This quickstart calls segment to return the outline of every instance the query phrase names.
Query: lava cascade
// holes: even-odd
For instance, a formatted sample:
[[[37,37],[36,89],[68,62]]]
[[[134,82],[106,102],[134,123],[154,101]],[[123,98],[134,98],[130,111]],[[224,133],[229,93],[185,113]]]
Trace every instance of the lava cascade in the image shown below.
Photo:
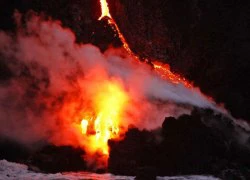
[[[109,153],[108,146],[107,144],[109,139],[113,138],[114,139],[119,138],[119,128],[121,125],[120,114],[122,110],[125,99],[129,99],[128,98],[127,94],[120,89],[120,88],[113,83],[110,87],[112,92],[105,94],[101,95],[100,99],[98,98],[95,102],[101,101],[104,103],[97,103],[96,106],[100,108],[98,108],[97,115],[87,116],[82,118],[81,125],[83,135],[88,135],[91,128],[91,123],[94,131],[91,136],[91,140],[89,145],[93,152],[101,150],[102,154],[107,157]],[[133,57],[133,59],[141,63],[140,58],[134,54],[124,36],[121,32],[117,24],[110,14],[108,4],[106,0],[100,0],[101,11],[101,15],[99,18],[100,21],[104,18],[108,18],[108,23],[111,27],[118,35],[122,43],[123,47],[129,55]],[[184,78],[177,74],[172,73],[168,64],[164,64],[157,61],[153,61],[155,62],[151,62],[156,73],[160,75],[164,79],[170,80],[173,83],[182,84],[191,89],[193,85]],[[111,103],[113,108],[110,107]]]

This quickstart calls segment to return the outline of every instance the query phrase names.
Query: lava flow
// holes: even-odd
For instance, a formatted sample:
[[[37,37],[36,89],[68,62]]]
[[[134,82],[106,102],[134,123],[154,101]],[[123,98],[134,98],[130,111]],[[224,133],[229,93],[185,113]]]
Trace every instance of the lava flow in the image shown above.
[[[117,24],[110,14],[108,4],[106,0],[100,0],[101,10],[101,15],[99,19],[100,20],[107,16],[109,25],[111,26],[115,33],[117,33],[122,43],[123,47],[129,55],[130,55],[136,60],[139,62],[140,62],[140,58],[136,55],[134,54],[125,38],[121,32]],[[181,75],[171,72],[170,67],[168,64],[165,64],[158,61],[153,61],[151,62],[156,73],[160,75],[163,79],[167,79],[177,84],[182,84],[189,88],[193,88],[192,84],[183,77]]]
[[[176,84],[182,84],[186,86],[187,88],[191,88],[193,87],[192,84],[183,77],[178,74],[171,72],[170,67],[168,64],[164,64],[158,61],[153,61],[155,62],[152,62],[154,69],[163,79],[171,80],[170,81]]]
[[[108,144],[107,144],[109,139],[115,139],[120,137],[120,130],[122,114],[126,105],[128,101],[129,97],[126,93],[118,84],[113,84],[111,83],[103,88],[103,92],[96,95],[94,108],[96,108],[94,112],[85,114],[81,122],[81,128],[82,134],[86,135],[90,137],[89,150],[93,153],[97,151],[108,157],[109,153]],[[101,15],[98,20],[102,20],[104,17],[108,18],[108,23],[111,27],[118,35],[123,45],[123,47],[129,55],[139,62],[139,57],[134,54],[120,30],[117,24],[110,14],[108,4],[106,0],[100,0],[101,10]],[[163,79],[167,79],[178,84],[180,83],[190,88],[193,86],[191,84],[179,75],[171,72],[168,64],[163,64],[156,61],[152,62],[155,72],[160,75]]]
[[[97,152],[101,152],[107,160],[109,154],[108,143],[108,139],[116,139],[120,137],[120,125],[121,127],[120,119],[121,117],[127,102],[129,98],[125,91],[121,88],[118,84],[110,83],[103,89],[106,89],[106,93],[101,93],[96,95],[95,104],[96,112],[90,116],[88,115],[82,119],[81,124],[82,134],[86,135],[91,137],[89,145],[92,153]],[[109,11],[108,4],[106,0],[100,0],[101,10],[101,15],[98,20],[101,20],[107,16],[109,25],[113,28],[113,30],[117,32],[125,50],[131,55],[133,54],[129,46],[124,37],[120,31],[116,23],[112,17]]]
[[[108,4],[106,0],[100,0],[101,10],[101,15],[99,19],[100,20],[107,16],[109,25],[111,26],[115,33],[117,33],[122,43],[123,48],[125,49],[127,53],[133,57],[133,59],[138,60],[136,61],[140,62],[140,58],[136,55],[134,54],[124,36],[121,32],[117,24],[110,14]],[[170,80],[174,83],[178,84],[182,84],[189,88],[193,88],[192,84],[183,77],[181,75],[171,72],[170,67],[168,64],[165,64],[158,61],[153,61],[151,62],[156,73],[160,75],[163,79],[167,79]]]
[[[117,24],[110,14],[108,4],[106,0],[100,0],[101,10],[101,17],[100,15],[99,20],[101,20],[105,17],[109,18],[108,19],[108,23],[111,27],[118,35],[122,43],[123,47],[127,52],[128,54],[133,56],[134,58],[138,60],[139,58],[135,55],[134,54],[128,44],[125,38],[121,32]]]
[[[105,164],[109,155],[108,142],[109,139],[115,139],[119,138],[121,134],[120,130],[122,114],[128,101],[129,97],[119,84],[110,82],[101,87],[102,91],[101,93],[95,95],[94,106],[95,112],[90,113],[91,111],[85,114],[81,122],[81,130],[83,134],[89,137],[88,150],[91,154],[97,152],[101,153],[104,159],[102,159],[103,163]],[[111,16],[109,11],[108,4],[106,0],[100,0],[101,10],[101,15],[99,19],[101,21],[104,17],[108,17],[108,22],[117,32],[123,44],[123,46],[131,55],[132,53],[125,39],[119,29],[117,25]]]
[[[93,100],[93,106],[94,112],[91,113],[89,112],[85,114],[81,122],[82,133],[90,137],[90,141],[89,145],[88,150],[94,153],[97,151],[101,152],[104,156],[109,154],[108,147],[107,143],[109,139],[114,138],[119,138],[120,130],[120,122],[127,104],[129,99],[128,96],[119,83],[115,82],[108,82],[103,84],[102,84],[100,88],[102,91],[98,92],[95,96]]]
[[[100,0],[101,9],[101,13],[102,13],[100,17],[99,16],[99,20],[100,20],[105,17],[107,17],[111,18],[110,12],[109,11],[108,4],[106,0]]]

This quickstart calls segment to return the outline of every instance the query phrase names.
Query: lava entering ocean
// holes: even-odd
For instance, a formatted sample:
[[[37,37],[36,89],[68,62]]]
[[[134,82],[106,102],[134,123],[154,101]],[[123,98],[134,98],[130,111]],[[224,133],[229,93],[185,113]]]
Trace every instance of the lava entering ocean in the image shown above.
[[[129,97],[118,85],[114,84],[109,84],[108,89],[109,92],[101,94],[100,98],[98,93],[96,96],[95,103],[94,107],[98,107],[97,115],[93,116],[85,116],[81,122],[82,133],[85,135],[88,135],[89,129],[93,128],[94,134],[91,138],[89,146],[94,151],[101,150],[102,154],[108,156],[109,152],[108,147],[108,140],[112,138],[113,139],[119,138],[119,128],[121,124],[121,115],[124,111],[124,106],[127,101]],[[104,17],[108,18],[108,23],[118,35],[123,45],[123,47],[129,55],[133,57],[133,59],[140,62],[138,57],[133,53],[115,21],[110,14],[108,4],[106,0],[100,0],[101,10],[101,15],[98,20],[102,20]],[[190,88],[193,86],[179,75],[174,74],[170,70],[169,65],[160,63],[156,61],[157,62],[153,62],[153,66],[156,72],[163,78],[168,79],[174,83],[181,83]]]
[[[93,105],[94,112],[90,114],[91,110],[84,113],[81,123],[81,128],[83,134],[90,137],[90,142],[88,146],[88,150],[92,151],[94,153],[99,150],[104,156],[108,156],[109,152],[108,145],[108,140],[112,138],[120,138],[120,129],[121,119],[128,103],[129,97],[128,95],[121,85],[117,82],[110,82],[112,81],[100,84],[101,91],[96,94],[95,93]]]
[[[18,28],[15,37],[0,30],[0,54],[5,60],[6,65],[11,73],[11,78],[0,89],[0,135],[9,137],[25,144],[31,145],[41,141],[47,141],[56,145],[67,145],[83,148],[86,152],[85,158],[91,166],[106,167],[109,154],[108,139],[120,139],[127,130],[129,125],[132,124],[140,128],[153,129],[161,125],[163,120],[167,115],[176,117],[184,113],[189,113],[193,106],[215,108],[214,103],[179,75],[172,73],[168,65],[157,62],[152,62],[153,66],[142,62],[133,53],[109,11],[107,1],[100,0],[102,12],[100,20],[104,17],[108,17],[110,26],[117,32],[123,44],[123,49],[110,48],[103,53],[95,46],[88,44],[76,44],[74,33],[69,29],[62,27],[60,22],[45,19],[32,13],[26,19],[26,26],[21,26],[22,18],[19,13],[15,13]]]

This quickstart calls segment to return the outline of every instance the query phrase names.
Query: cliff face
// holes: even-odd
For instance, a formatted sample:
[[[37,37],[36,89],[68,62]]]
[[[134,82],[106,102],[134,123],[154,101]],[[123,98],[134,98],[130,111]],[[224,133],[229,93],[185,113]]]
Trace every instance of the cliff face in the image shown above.
[[[194,82],[194,84],[200,87],[202,91],[214,97],[217,102],[223,102],[228,109],[232,112],[234,116],[249,120],[250,115],[248,110],[250,102],[250,96],[248,90],[250,84],[248,78],[250,75],[249,71],[250,63],[250,34],[249,36],[250,26],[249,22],[250,13],[249,9],[250,3],[237,2],[233,0],[212,1],[196,0],[187,0],[183,1],[175,0],[160,0],[156,1],[150,0],[138,0],[134,1],[116,0],[109,0],[110,7],[113,15],[132,48],[136,53],[143,57],[148,57],[154,59],[160,59],[170,64],[173,71],[176,71]]]
[[[250,94],[248,90],[250,83],[249,79],[250,75],[249,69],[250,65],[250,19],[250,2],[238,2],[234,0],[209,1],[201,0],[156,0],[108,0],[112,16],[116,21],[132,49],[137,54],[142,57],[161,60],[170,64],[173,71],[180,73],[195,84],[200,87],[203,92],[215,98],[216,102],[222,102],[232,112],[234,116],[239,118],[250,119],[250,114],[248,110],[250,106]],[[78,41],[98,45],[103,51],[111,44],[115,46],[119,46],[120,42],[118,38],[114,38],[112,30],[104,21],[101,22],[97,20],[100,14],[100,6],[98,0],[62,0],[58,1],[54,0],[12,0],[10,1],[4,0],[0,2],[0,29],[14,29],[12,15],[15,8],[22,12],[26,12],[31,9],[38,12],[43,12],[47,15],[51,16],[62,21],[64,25],[69,27],[75,31]]]

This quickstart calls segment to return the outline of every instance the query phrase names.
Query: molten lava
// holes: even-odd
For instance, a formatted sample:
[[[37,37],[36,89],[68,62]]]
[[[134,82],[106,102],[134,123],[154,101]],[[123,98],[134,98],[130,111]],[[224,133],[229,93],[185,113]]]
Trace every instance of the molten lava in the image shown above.
[[[114,138],[120,138],[120,132],[121,120],[125,111],[127,104],[129,100],[129,97],[125,91],[122,87],[118,82],[107,82],[99,86],[100,90],[95,96],[93,100],[93,112],[83,112],[86,114],[83,118],[81,122],[81,128],[83,134],[89,137],[90,142],[88,145],[88,151],[91,151],[91,153],[100,152],[104,155],[108,156],[109,152],[107,143],[109,139]],[[92,116],[88,115],[92,113]]]
[[[134,54],[130,48],[125,38],[121,32],[117,24],[110,14],[108,4],[106,0],[100,0],[101,8],[101,15],[98,20],[102,20],[104,17],[108,17],[108,23],[115,32],[116,33],[117,33],[122,43],[123,47],[127,52],[128,54],[133,56],[134,57],[138,60],[139,58],[135,55]]]
[[[89,141],[87,144],[87,151],[93,154],[97,152],[103,154],[101,155],[105,157],[103,161],[107,161],[109,153],[108,142],[109,139],[116,139],[121,137],[122,132],[120,130],[124,113],[129,100],[129,96],[119,83],[113,82],[107,82],[99,86],[100,91],[95,96],[92,109],[88,111],[83,113],[84,114],[81,121],[81,131],[83,135],[88,137]],[[108,23],[114,31],[116,33],[117,33],[123,45],[123,47],[129,55],[130,55],[136,60],[141,63],[140,58],[134,54],[115,21],[112,17],[109,11],[108,4],[106,0],[100,0],[101,10],[101,15],[99,19],[101,21],[104,17],[108,17]],[[190,88],[193,86],[191,84],[179,75],[171,72],[168,64],[164,64],[159,62],[152,62],[153,66],[155,72],[160,75],[163,79],[167,79],[178,84],[180,83]]]
[[[153,61],[155,62],[152,62],[154,69],[163,79],[171,80],[170,81],[176,84],[182,84],[189,88],[192,88],[193,87],[191,83],[187,81],[184,77],[182,77],[178,74],[176,74],[172,72],[171,73],[170,66],[168,64],[164,64],[158,61]]]
[[[123,47],[129,55],[131,55],[135,60],[140,61],[140,58],[136,55],[133,52],[130,47],[125,38],[121,32],[117,24],[110,14],[107,1],[105,0],[100,0],[102,13],[101,17],[98,19],[100,20],[104,18],[104,17],[108,17],[108,22],[109,24],[112,28],[118,35],[122,43]],[[171,72],[170,67],[168,64],[164,64],[158,61],[153,61],[155,62],[151,62],[156,73],[160,75],[163,79],[167,79],[177,84],[182,84],[189,88],[193,88],[192,83],[188,82],[185,78],[178,74]]]
[[[115,139],[120,137],[120,132],[121,120],[124,110],[129,99],[129,97],[119,84],[110,82],[109,82],[101,88],[103,90],[96,95],[94,101],[94,106],[95,112],[92,112],[92,116],[87,115],[82,119],[81,124],[81,128],[82,134],[86,135],[86,136],[90,137],[90,141],[88,145],[88,151],[91,151],[91,153],[100,152],[104,155],[108,156],[109,152],[108,145],[107,143],[109,139]],[[100,0],[101,10],[101,15],[98,20],[102,20],[104,17],[108,17],[108,23],[119,36],[125,50],[131,55],[137,58],[133,53],[116,23],[112,17],[109,11],[108,4],[106,0]],[[85,113],[89,115],[89,112]]]
[[[100,20],[105,17],[107,17],[112,18],[109,12],[108,4],[106,0],[100,0],[101,9],[101,13],[102,13],[100,17],[99,16],[99,20]]]

